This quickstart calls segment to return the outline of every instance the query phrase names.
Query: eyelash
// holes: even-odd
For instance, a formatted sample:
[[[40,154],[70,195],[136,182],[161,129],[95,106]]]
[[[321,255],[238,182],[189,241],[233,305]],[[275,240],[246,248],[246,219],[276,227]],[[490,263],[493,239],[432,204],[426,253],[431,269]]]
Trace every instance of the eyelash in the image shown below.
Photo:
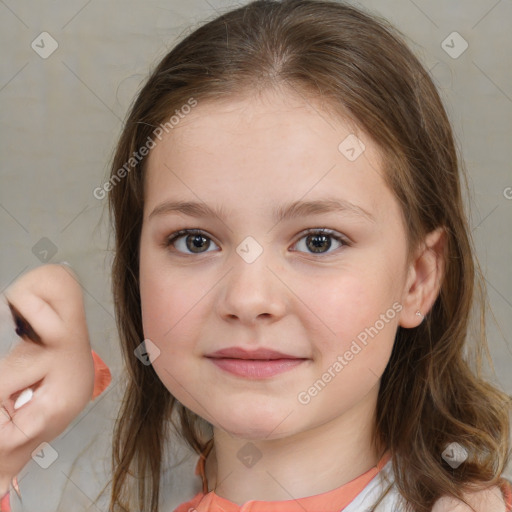
[[[293,245],[295,245],[303,238],[313,234],[326,235],[341,243],[341,246],[333,251],[322,253],[317,253],[309,252],[310,255],[324,256],[330,254],[338,249],[340,249],[344,246],[350,246],[351,244],[349,240],[345,237],[332,230],[325,228],[311,228],[302,232],[300,236]],[[203,236],[209,240],[213,241],[209,235],[200,229],[183,229],[171,234],[166,240],[165,247],[170,248],[181,237],[189,235],[199,235]],[[185,253],[178,251],[173,247],[174,251],[186,256],[193,256],[195,253]],[[195,255],[205,254],[212,251],[206,251],[203,253],[196,253]],[[297,253],[302,251],[293,251]]]

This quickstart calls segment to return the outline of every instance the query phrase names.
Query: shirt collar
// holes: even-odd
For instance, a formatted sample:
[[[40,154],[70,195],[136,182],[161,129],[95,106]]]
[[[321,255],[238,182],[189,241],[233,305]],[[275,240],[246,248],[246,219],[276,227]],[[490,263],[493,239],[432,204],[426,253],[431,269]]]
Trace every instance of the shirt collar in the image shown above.
[[[205,461],[213,446],[213,439],[209,439],[197,463],[195,473],[201,477],[203,489],[200,510],[217,510],[225,512],[302,512],[306,510],[315,510],[315,512],[332,512],[332,510],[343,510],[368,484],[381,470],[392,457],[389,451],[385,452],[377,464],[366,472],[347,483],[333,490],[313,496],[282,501],[261,501],[251,500],[240,506],[226,499],[216,495],[214,491],[208,492],[208,484],[205,473]]]

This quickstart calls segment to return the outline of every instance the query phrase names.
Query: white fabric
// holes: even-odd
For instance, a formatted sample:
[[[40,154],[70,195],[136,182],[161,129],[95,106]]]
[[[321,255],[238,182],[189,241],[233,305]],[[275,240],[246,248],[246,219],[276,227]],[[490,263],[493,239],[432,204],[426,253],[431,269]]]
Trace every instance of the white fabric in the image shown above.
[[[394,480],[391,459],[382,469],[367,485],[358,495],[342,512],[401,512],[404,510],[400,503],[400,496],[394,484],[383,499],[375,509],[373,508],[381,496]]]

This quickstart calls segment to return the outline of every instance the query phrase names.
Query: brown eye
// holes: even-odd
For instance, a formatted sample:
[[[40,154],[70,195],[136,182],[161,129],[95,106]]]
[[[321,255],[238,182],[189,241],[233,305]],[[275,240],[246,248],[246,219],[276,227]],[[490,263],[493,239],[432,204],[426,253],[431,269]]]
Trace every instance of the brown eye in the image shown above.
[[[320,228],[318,229],[309,229],[303,233],[303,235],[295,244],[298,248],[299,251],[317,255],[329,254],[346,246],[350,246],[350,244],[345,237],[334,231],[324,228]]]
[[[318,253],[325,252],[330,249],[331,245],[331,240],[329,235],[319,234],[309,235],[306,239],[306,244],[308,248],[311,252]]]
[[[204,252],[204,250],[207,250],[210,244],[208,239],[201,235],[189,235],[186,239],[186,245],[189,251],[194,252]]]
[[[15,331],[18,336],[23,338],[27,338],[35,343],[42,344],[42,341],[40,337],[34,330],[30,324],[16,308],[9,302],[8,303],[9,307],[11,311],[15,325]]]
[[[173,234],[167,239],[166,246],[171,247],[177,252],[189,255],[213,252],[209,249],[218,247],[212,239],[200,230],[194,229],[184,229]]]

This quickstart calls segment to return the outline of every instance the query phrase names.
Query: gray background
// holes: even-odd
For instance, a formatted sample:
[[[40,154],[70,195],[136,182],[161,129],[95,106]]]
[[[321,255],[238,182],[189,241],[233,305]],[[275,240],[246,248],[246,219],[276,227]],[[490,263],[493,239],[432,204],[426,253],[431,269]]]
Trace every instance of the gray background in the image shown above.
[[[109,269],[111,254],[106,201],[93,198],[93,189],[105,182],[112,153],[127,109],[142,81],[153,66],[191,28],[236,4],[214,0],[123,1],[76,0],[0,0],[0,40],[2,51],[0,74],[1,136],[0,141],[1,166],[0,223],[2,245],[0,264],[0,289],[46,258],[52,262],[69,261],[82,280],[92,345],[110,366],[115,377],[109,391],[87,409],[60,438],[51,443],[59,458],[45,471],[32,461],[20,475],[23,503],[14,500],[14,509],[40,512],[60,510],[105,510],[105,506],[94,507],[90,501],[103,482],[101,458],[108,452],[110,427],[120,399],[120,361],[110,290]],[[510,227],[512,219],[512,146],[509,141],[512,131],[511,0],[434,0],[369,0],[354,3],[387,18],[409,38],[409,43],[436,80],[448,110],[470,175],[472,231],[488,286],[489,298],[496,320],[489,325],[490,345],[496,369],[495,383],[510,393],[512,389],[510,334],[512,326],[512,240]],[[190,457],[178,471],[169,471],[164,510],[170,510],[198,489],[192,479],[195,457]],[[453,59],[441,44],[455,30],[470,44],[463,54]],[[46,31],[59,43],[56,51],[44,60],[30,45]],[[461,40],[448,40],[453,52],[461,51]]]

